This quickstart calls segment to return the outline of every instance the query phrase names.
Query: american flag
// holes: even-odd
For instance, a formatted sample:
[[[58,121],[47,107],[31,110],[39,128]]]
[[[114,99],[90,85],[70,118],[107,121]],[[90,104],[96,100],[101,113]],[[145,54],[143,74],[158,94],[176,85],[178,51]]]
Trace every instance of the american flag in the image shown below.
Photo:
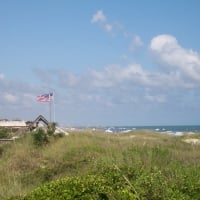
[[[42,102],[49,102],[53,100],[53,93],[47,93],[49,94],[44,94],[37,96],[37,101]]]

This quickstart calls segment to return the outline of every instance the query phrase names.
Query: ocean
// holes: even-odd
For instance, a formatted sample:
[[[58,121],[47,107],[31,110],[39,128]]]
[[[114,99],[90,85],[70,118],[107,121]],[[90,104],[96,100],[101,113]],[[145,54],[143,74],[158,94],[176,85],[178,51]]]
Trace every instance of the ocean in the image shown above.
[[[167,125],[169,126],[113,126],[101,127],[105,132],[110,133],[124,133],[132,131],[140,130],[153,131],[160,133],[163,133],[177,135],[182,135],[189,132],[192,133],[200,133],[200,125],[185,125],[171,126]]]

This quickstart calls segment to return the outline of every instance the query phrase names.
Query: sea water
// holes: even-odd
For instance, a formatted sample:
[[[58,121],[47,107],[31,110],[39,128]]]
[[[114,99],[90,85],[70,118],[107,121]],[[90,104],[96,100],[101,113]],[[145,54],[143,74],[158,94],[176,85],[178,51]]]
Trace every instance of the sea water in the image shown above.
[[[200,125],[182,125],[166,126],[162,126],[158,125],[160,126],[112,126],[102,127],[103,130],[108,133],[124,133],[133,131],[138,130],[154,131],[155,132],[163,133],[177,135],[182,135],[185,133],[200,133]]]

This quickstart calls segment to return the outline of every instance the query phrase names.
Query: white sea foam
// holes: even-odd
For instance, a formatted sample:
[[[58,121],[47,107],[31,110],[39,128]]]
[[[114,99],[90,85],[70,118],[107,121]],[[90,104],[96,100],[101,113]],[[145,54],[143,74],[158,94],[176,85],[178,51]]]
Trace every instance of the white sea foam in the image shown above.
[[[104,131],[107,133],[113,133],[113,131],[109,128],[106,130]]]
[[[167,131],[163,133],[172,134],[174,133],[171,131]]]
[[[175,134],[173,135],[178,136],[182,136],[183,134],[183,132],[175,132]]]

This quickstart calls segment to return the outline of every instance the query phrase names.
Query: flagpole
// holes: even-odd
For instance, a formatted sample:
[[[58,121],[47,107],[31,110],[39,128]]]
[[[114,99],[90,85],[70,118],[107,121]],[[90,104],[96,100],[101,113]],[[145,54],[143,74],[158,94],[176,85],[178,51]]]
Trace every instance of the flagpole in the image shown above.
[[[52,120],[51,119],[51,96],[50,98],[51,93],[49,91],[49,108],[50,120],[50,124]]]
[[[53,119],[55,123],[55,93],[53,91]]]
[[[54,96],[53,92],[50,92],[47,94],[48,93],[37,96],[37,101],[42,102],[49,102],[49,118],[51,124],[52,121],[52,102],[50,102],[54,100]],[[54,108],[53,113],[54,111],[53,115],[54,113],[53,118],[54,118],[53,120],[55,121],[55,106],[53,101],[53,110]]]

